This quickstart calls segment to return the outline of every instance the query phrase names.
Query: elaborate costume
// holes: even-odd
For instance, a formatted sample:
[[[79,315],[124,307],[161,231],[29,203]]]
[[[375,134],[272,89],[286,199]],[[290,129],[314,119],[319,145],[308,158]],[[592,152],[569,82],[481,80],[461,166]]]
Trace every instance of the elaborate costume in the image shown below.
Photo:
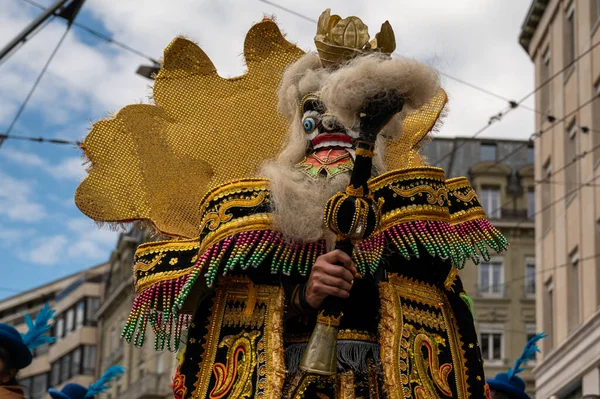
[[[32,350],[43,345],[54,342],[54,337],[47,336],[50,326],[49,322],[53,318],[55,311],[51,309],[47,302],[37,315],[35,323],[28,314],[25,315],[25,321],[29,330],[24,334],[19,333],[15,328],[7,324],[0,323],[0,397],[8,399],[15,399],[24,398],[24,393],[22,389],[18,384],[15,377],[18,371],[25,368],[30,365],[33,359]]]
[[[529,395],[525,392],[526,386],[526,382],[517,375],[524,370],[523,365],[529,361],[535,360],[536,353],[540,352],[536,342],[548,336],[543,333],[539,333],[530,339],[525,346],[521,356],[515,361],[515,365],[506,372],[499,373],[492,379],[487,380],[491,393],[491,399],[530,399]]]
[[[76,205],[91,218],[105,222],[145,221],[170,239],[140,245],[134,259],[136,299],[122,336],[143,346],[148,323],[155,332],[155,349],[178,350],[182,331],[187,328],[187,345],[174,381],[175,398],[473,398],[485,397],[486,384],[469,301],[457,273],[467,260],[489,259],[488,248],[501,252],[508,242],[487,220],[475,193],[465,178],[446,179],[442,169],[425,166],[419,154],[420,146],[436,124],[448,100],[435,71],[412,60],[389,57],[395,48],[395,36],[387,21],[372,41],[360,18],[342,18],[327,11],[320,17],[315,42],[319,53],[306,53],[286,41],[273,21],[267,19],[251,27],[243,49],[249,71],[233,80],[220,78],[208,57],[192,42],[178,37],[168,47],[154,86],[155,105],[130,105],[113,118],[97,123],[82,145],[92,167],[76,193]],[[335,247],[347,242],[361,276],[354,282],[350,297],[336,305],[344,313],[317,313],[295,306],[316,259]],[[337,329],[337,373],[320,376],[299,365],[315,323]],[[288,130],[278,111],[287,118]]]
[[[125,371],[124,367],[116,365],[109,367],[101,377],[94,383],[88,386],[87,388],[81,385],[74,383],[66,384],[60,391],[51,387],[48,392],[52,399],[94,399],[95,395],[97,395],[108,390],[110,386],[111,381],[122,375]]]

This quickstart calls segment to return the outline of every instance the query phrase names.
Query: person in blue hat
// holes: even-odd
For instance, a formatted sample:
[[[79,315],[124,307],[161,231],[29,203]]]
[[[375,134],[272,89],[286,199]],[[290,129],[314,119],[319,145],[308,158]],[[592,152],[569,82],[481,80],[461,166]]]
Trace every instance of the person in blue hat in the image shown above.
[[[487,382],[490,389],[491,399],[531,399],[525,391],[526,385],[525,381],[516,375],[525,370],[521,366],[527,361],[535,359],[535,354],[541,351],[536,345],[538,341],[547,336],[545,333],[539,333],[529,340],[525,347],[521,356],[516,361],[514,367],[505,372],[498,373],[493,379],[488,379]]]
[[[125,368],[119,365],[115,365],[107,369],[100,379],[87,387],[78,384],[72,383],[67,384],[59,391],[51,387],[48,391],[52,399],[93,399],[95,395],[107,391],[110,387],[109,383],[124,373]]]
[[[54,310],[52,310],[47,302],[44,307],[39,312],[34,323],[29,315],[25,315],[25,320],[28,327],[27,333],[23,334],[19,333],[15,328],[8,324],[0,323],[0,397],[4,399],[21,399],[25,397],[22,389],[18,384],[16,377],[18,371],[28,366],[33,360],[32,350],[43,345],[54,341],[54,337],[45,335],[50,328],[49,321],[54,317]]]

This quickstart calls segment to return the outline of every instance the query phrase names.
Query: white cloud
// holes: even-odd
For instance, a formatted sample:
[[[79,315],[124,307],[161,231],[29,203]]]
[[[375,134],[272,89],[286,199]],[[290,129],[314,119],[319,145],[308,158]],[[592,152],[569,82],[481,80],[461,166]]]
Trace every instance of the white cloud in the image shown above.
[[[56,179],[69,179],[79,181],[83,179],[86,175],[83,157],[78,156],[66,157],[57,163],[53,164],[33,153],[11,149],[6,149],[0,153],[4,158],[23,166],[35,167],[49,174]]]
[[[0,215],[6,216],[9,220],[25,222],[36,222],[46,217],[46,211],[43,205],[32,200],[35,184],[33,181],[21,180],[11,177],[0,170]]]
[[[68,238],[64,235],[55,235],[53,236],[40,238],[35,240],[29,250],[19,255],[22,261],[47,266],[55,265],[65,260],[66,249],[69,242]]]

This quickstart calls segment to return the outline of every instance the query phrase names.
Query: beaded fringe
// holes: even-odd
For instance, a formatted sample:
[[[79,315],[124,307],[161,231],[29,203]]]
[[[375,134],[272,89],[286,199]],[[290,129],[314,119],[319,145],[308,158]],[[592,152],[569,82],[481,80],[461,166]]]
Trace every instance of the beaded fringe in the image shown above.
[[[269,267],[272,274],[282,273],[288,275],[295,273],[305,276],[318,257],[325,253],[325,242],[303,243],[285,240],[281,233],[268,230],[242,232],[214,244],[201,255],[189,274],[172,280],[158,282],[137,296],[122,335],[128,341],[140,346],[144,344],[146,328],[149,322],[156,334],[154,347],[158,350],[166,349],[178,351],[182,327],[188,324],[191,316],[179,313],[193,286],[202,272],[208,286],[213,286],[219,274],[225,275],[236,270],[264,267],[265,259],[270,258]],[[506,238],[484,218],[464,222],[455,226],[442,221],[413,221],[395,225],[356,245],[354,256],[358,270],[363,274],[376,272],[385,255],[397,250],[405,258],[420,257],[420,247],[425,249],[429,255],[451,260],[457,268],[462,269],[468,258],[477,264],[490,259],[489,248],[499,253],[506,249],[508,245]]]

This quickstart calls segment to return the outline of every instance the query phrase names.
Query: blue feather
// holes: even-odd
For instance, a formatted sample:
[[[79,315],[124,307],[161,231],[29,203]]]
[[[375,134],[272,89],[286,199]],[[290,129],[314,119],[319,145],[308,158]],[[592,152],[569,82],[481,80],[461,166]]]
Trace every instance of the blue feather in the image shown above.
[[[28,331],[24,334],[21,334],[25,345],[31,350],[48,343],[54,342],[55,338],[45,334],[50,330],[51,326],[48,324],[54,316],[55,311],[51,309],[49,303],[46,303],[37,315],[34,323],[30,316],[26,314],[25,317],[25,321],[28,327]]]
[[[88,391],[85,398],[91,397],[108,390],[110,386],[108,385],[111,381],[115,379],[121,375],[125,372],[125,368],[119,365],[115,365],[108,368],[99,380],[92,384],[88,387]]]
[[[531,360],[535,360],[536,353],[541,352],[537,346],[537,342],[549,335],[542,333],[538,333],[527,342],[521,355],[516,361],[513,368],[509,368],[508,373],[508,378],[509,380],[517,374],[525,370],[521,367],[523,363]]]

